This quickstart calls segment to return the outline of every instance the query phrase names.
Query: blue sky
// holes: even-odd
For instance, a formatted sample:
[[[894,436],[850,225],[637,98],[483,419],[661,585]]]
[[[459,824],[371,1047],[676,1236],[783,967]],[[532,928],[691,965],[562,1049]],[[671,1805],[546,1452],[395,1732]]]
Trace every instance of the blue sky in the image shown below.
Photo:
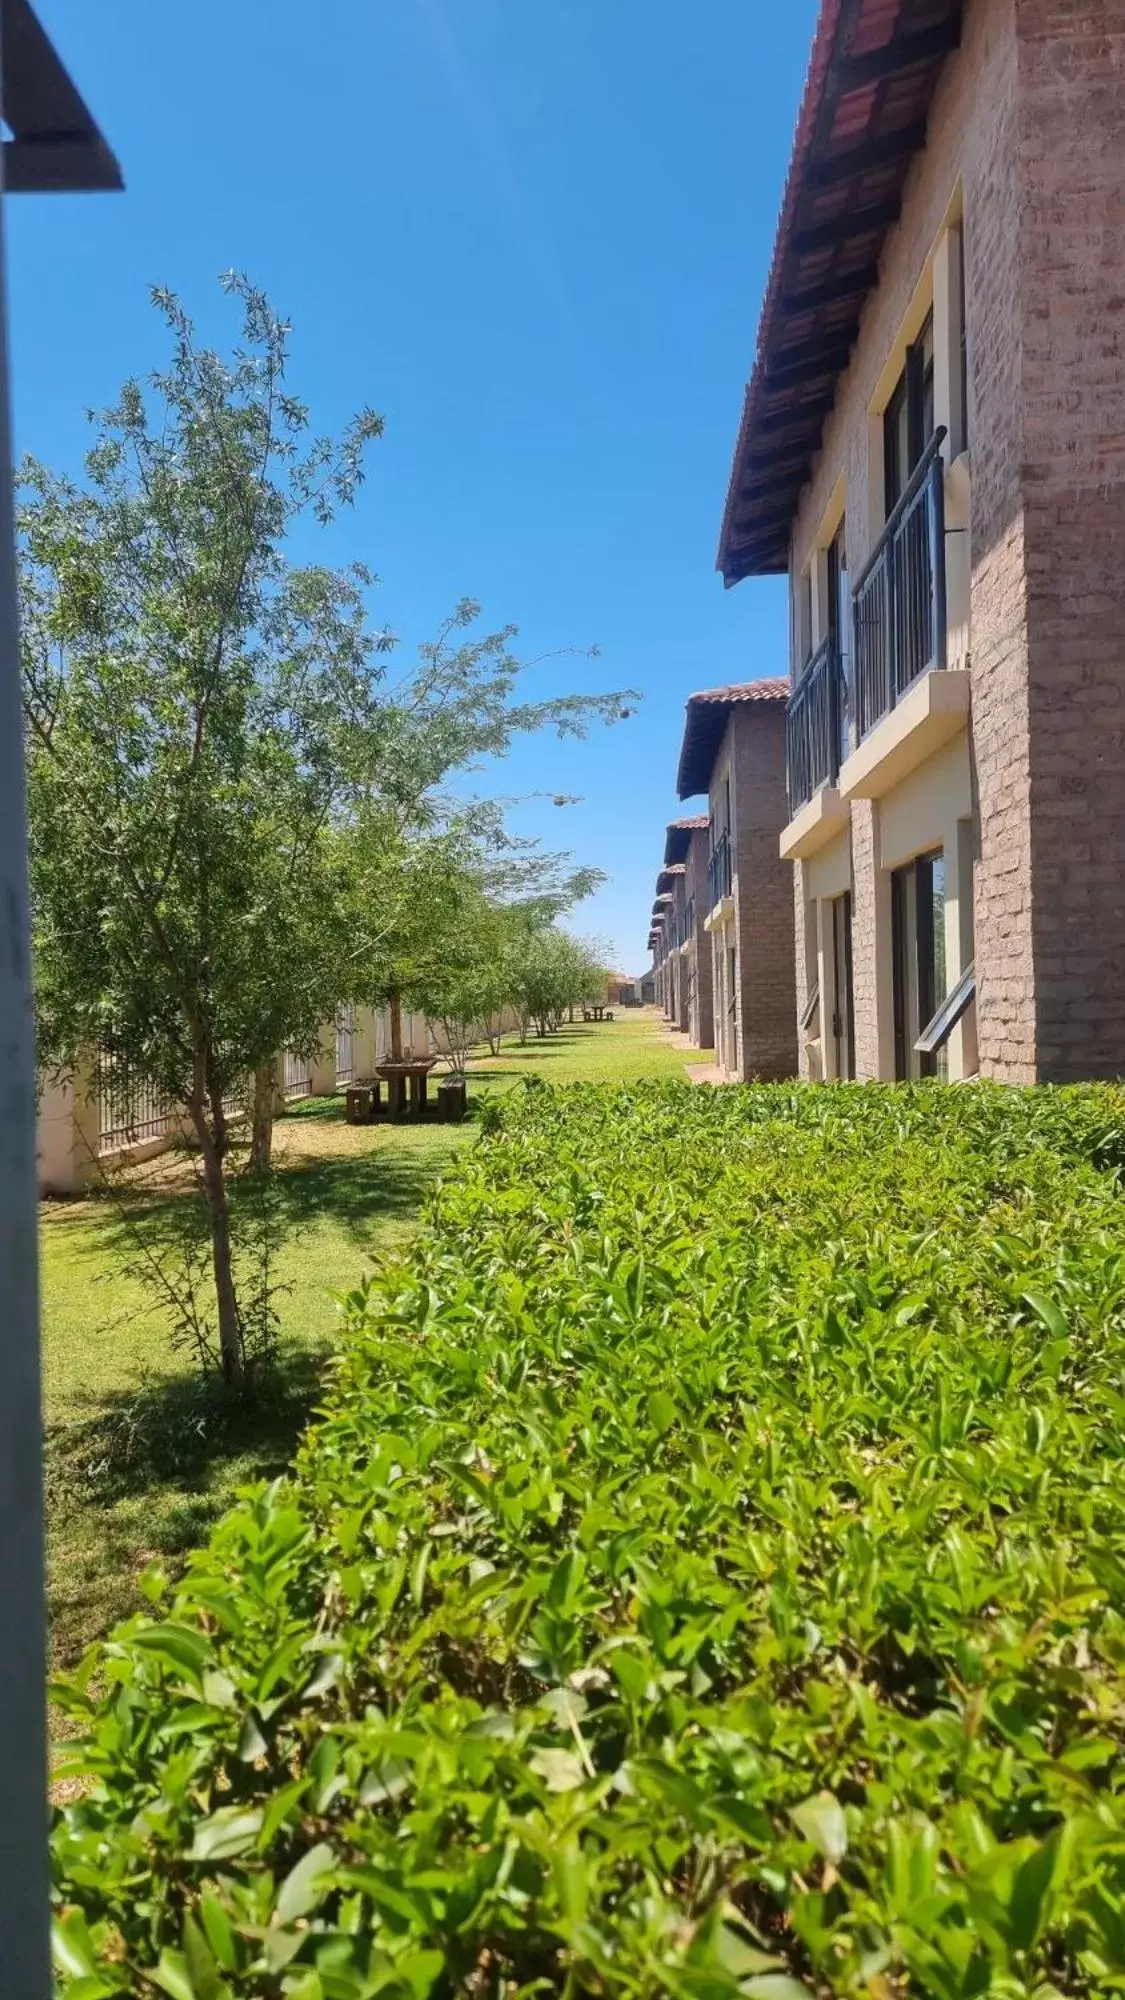
[[[25,198],[8,204],[16,444],[61,467],[78,465],[86,409],[106,403],[125,374],[154,366],[162,350],[146,287],[169,284],[215,337],[231,324],[214,279],[232,265],[247,271],[295,323],[293,383],[326,429],[368,401],[387,419],[356,509],[331,532],[326,559],[364,558],[382,579],[373,612],[412,645],[464,594],[481,600],[488,624],[517,623],[528,656],[597,643],[601,658],[554,661],[535,672],[537,690],[636,686],[645,698],[635,719],[574,746],[541,738],[523,745],[480,789],[581,794],[566,812],[531,801],[513,823],[611,876],[575,924],[610,939],[621,964],[639,969],[665,822],[679,811],[672,787],[685,698],[694,688],[785,670],[784,590],[771,578],[724,591],[713,567],[723,496],[815,15],[815,0],[420,0],[198,0],[190,9],[147,0],[36,0],[43,19],[123,163],[128,191],[121,197]]]

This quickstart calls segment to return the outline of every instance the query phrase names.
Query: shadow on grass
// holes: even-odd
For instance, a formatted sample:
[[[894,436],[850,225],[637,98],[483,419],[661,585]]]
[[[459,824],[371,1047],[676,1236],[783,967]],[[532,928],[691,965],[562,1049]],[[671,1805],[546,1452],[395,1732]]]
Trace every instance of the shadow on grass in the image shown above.
[[[279,1153],[267,1181],[235,1173],[230,1182],[231,1211],[237,1239],[240,1206],[249,1210],[266,1195],[284,1245],[325,1220],[333,1223],[359,1248],[373,1252],[387,1227],[413,1222],[431,1185],[477,1132],[477,1107],[472,1107],[464,1124],[456,1127],[428,1121],[422,1126],[382,1123],[368,1128],[372,1137],[371,1149],[356,1153]],[[156,1251],[174,1245],[189,1216],[196,1216],[203,1228],[202,1191],[194,1176],[188,1175],[177,1182],[151,1185],[136,1181],[96,1191],[99,1254],[124,1262],[134,1259],[138,1241]],[[316,1123],[334,1124],[332,1117],[302,1120],[311,1132]],[[80,1221],[89,1227],[91,1218],[88,1206]]]
[[[298,1437],[316,1408],[330,1351],[325,1344],[317,1350],[293,1351],[261,1378],[252,1393],[234,1394],[218,1379],[190,1372],[144,1380],[136,1387],[110,1392],[91,1400],[89,1415],[47,1429],[46,1444],[48,1502],[52,1510],[68,1512],[78,1507],[112,1507],[124,1499],[174,1485],[196,1502],[216,1483],[229,1499],[227,1474],[235,1462],[242,1478],[273,1477],[289,1466]],[[190,1510],[195,1514],[210,1512],[205,1503]]]

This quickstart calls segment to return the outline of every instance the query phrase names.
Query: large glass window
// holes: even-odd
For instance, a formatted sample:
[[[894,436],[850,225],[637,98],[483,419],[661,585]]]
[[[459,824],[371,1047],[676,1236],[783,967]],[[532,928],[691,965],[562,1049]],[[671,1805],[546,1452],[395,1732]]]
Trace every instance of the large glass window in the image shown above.
[[[894,993],[895,1073],[899,1081],[931,1075],[946,1076],[948,1063],[945,1046],[935,1053],[919,1052],[914,1045],[947,994],[945,939],[945,855],[939,848],[894,871],[892,878],[892,937]]]
[[[845,536],[845,520],[841,521],[826,553],[827,610],[828,628],[834,642],[840,678],[840,737],[839,754],[841,763],[848,755],[848,729],[851,607]]]
[[[885,514],[889,517],[923,454],[935,427],[933,322],[931,313],[916,341],[908,347],[904,368],[884,414],[884,480]]]
[[[835,1075],[842,1079],[852,1079],[855,1075],[851,894],[846,892],[831,902],[833,982],[831,1028],[834,1043]]]

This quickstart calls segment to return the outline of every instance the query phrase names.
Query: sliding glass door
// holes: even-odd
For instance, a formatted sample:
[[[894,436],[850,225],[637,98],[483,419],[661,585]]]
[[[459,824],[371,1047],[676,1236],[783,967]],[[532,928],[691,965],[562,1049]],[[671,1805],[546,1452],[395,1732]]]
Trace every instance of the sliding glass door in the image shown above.
[[[945,915],[945,856],[939,848],[894,871],[892,878],[892,929],[894,996],[895,1072],[897,1080],[947,1074],[947,1056],[944,1048],[936,1054],[920,1053],[914,1045],[946,996]]]
[[[834,1044],[834,1073],[837,1078],[849,1080],[855,1077],[851,894],[846,892],[831,901],[833,990],[830,1026]]]

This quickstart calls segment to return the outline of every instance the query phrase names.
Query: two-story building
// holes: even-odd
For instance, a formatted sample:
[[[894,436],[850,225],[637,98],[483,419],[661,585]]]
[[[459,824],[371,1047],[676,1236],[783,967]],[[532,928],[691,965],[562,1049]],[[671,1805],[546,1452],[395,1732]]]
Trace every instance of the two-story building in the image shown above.
[[[677,777],[677,793],[681,801],[705,793],[708,799],[708,866],[703,925],[710,946],[715,1060],[720,1072],[729,1079],[778,1078],[796,1074],[797,1050],[792,886],[778,850],[779,832],[786,822],[785,737],[788,682],[776,677],[696,693],[688,699]]]
[[[673,927],[670,917],[675,898],[670,891],[658,890],[652,909],[650,940],[650,948],[653,952],[653,971],[656,987],[657,1004],[661,1005],[666,1021],[673,1022],[675,1010],[674,969],[672,958]]]
[[[682,870],[682,890],[678,899],[678,947],[681,969],[679,1023],[695,1048],[712,1048],[714,1031],[712,947],[705,926],[710,907],[708,902],[709,824],[706,814],[677,819],[667,826],[664,860],[666,870]]]
[[[787,714],[788,813],[780,851],[794,867],[797,1005],[805,1073],[882,1078],[980,1074],[1012,1081],[1120,1075],[1125,1056],[1125,7],[1096,0],[822,0],[723,521],[719,565],[729,586],[746,576],[788,572],[791,598],[791,690]]]
[[[686,908],[686,869],[682,863],[674,866],[665,865],[657,876],[656,891],[659,900],[667,896],[664,938],[667,949],[668,974],[666,1016],[672,1026],[686,1033],[689,1014],[688,971],[683,955]]]

